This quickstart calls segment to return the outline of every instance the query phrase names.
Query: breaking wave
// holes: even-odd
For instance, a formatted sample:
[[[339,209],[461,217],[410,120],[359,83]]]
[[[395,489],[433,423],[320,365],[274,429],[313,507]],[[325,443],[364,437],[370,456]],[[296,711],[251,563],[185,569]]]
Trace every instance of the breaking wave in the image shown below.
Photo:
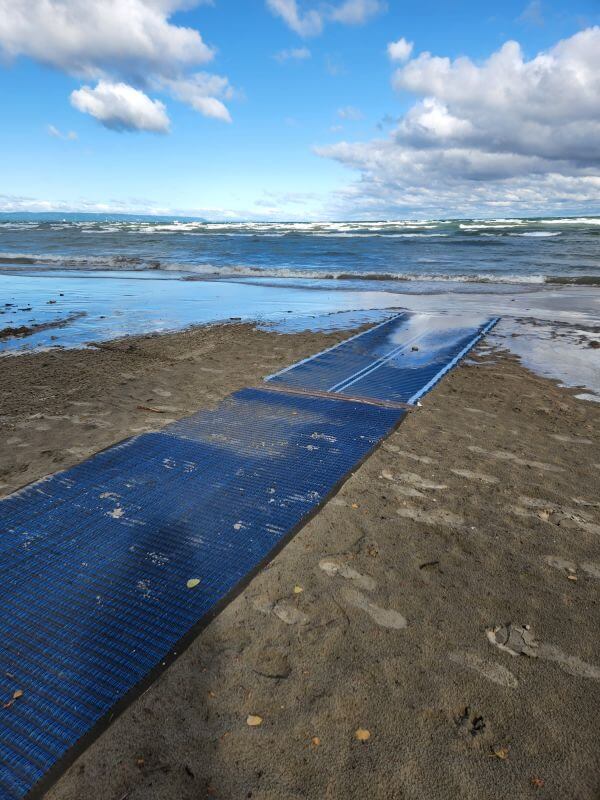
[[[265,279],[309,280],[318,281],[416,282],[479,283],[584,285],[595,286],[600,285],[600,275],[567,275],[496,273],[483,271],[475,273],[441,272],[432,265],[438,263],[433,259],[419,259],[420,263],[430,263],[430,268],[411,272],[348,270],[332,270],[309,268],[263,267],[239,264],[222,266],[209,263],[198,263],[152,260],[147,260],[137,256],[118,255],[114,256],[74,257],[40,254],[0,253],[0,271],[28,270],[41,271],[70,270],[86,271],[143,272],[150,270],[159,271],[187,281]]]
[[[269,237],[300,236],[325,237],[372,236],[441,235],[449,236],[458,234],[466,236],[491,231],[510,232],[514,229],[534,230],[547,225],[567,225],[587,229],[600,227],[600,217],[520,218],[470,219],[426,219],[370,221],[330,221],[282,222],[240,221],[211,222],[200,220],[168,220],[152,218],[124,219],[89,214],[83,218],[23,219],[6,214],[0,214],[0,231],[37,230],[59,233],[63,231],[76,231],[81,234],[137,234],[227,236],[260,236]]]

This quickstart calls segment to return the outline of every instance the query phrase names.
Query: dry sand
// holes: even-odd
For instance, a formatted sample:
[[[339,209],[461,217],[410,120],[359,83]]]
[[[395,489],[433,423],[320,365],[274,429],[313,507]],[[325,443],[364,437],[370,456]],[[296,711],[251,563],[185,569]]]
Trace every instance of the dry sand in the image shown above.
[[[600,491],[600,407],[526,371],[511,357],[491,353],[454,370],[278,556],[161,677],[74,764],[47,795],[54,800],[195,800],[199,798],[278,800],[302,798],[507,799],[536,797],[589,800],[600,797],[598,714],[600,707]],[[275,335],[234,325],[116,343],[94,350],[45,353],[0,360],[0,489],[2,493],[72,463],[132,433],[158,427],[170,419],[215,403],[226,394],[345,335]],[[248,714],[263,718],[257,727],[247,725]],[[366,742],[355,738],[359,729],[370,732]]]

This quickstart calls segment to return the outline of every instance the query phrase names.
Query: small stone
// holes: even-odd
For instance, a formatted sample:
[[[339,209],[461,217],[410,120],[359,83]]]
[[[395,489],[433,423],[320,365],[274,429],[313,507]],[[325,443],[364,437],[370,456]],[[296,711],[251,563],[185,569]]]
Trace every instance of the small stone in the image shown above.
[[[537,657],[539,646],[532,633],[529,626],[510,624],[502,626],[487,631],[487,635],[489,642],[500,649],[515,655],[522,654],[531,657]]]

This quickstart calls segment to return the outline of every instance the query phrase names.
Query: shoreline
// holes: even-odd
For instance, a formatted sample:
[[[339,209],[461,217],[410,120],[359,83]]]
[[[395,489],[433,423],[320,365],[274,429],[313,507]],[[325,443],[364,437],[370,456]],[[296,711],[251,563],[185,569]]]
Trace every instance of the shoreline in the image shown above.
[[[539,274],[490,274],[398,272],[369,272],[278,268],[270,272],[262,267],[245,266],[219,267],[201,264],[187,264],[151,263],[140,266],[135,263],[138,259],[133,258],[131,263],[118,268],[109,262],[99,264],[93,267],[76,266],[68,263],[68,258],[63,266],[59,261],[50,265],[42,258],[22,256],[13,258],[0,258],[0,275],[12,276],[49,277],[59,274],[64,277],[85,275],[90,278],[105,278],[108,272],[114,278],[139,277],[145,275],[150,279],[194,281],[259,281],[296,280],[317,281],[410,283],[473,284],[526,287],[555,286],[600,286],[600,276],[588,274],[581,275]],[[198,271],[201,266],[207,270]]]
[[[561,381],[566,386],[578,387],[589,400],[600,401],[600,288],[577,286],[515,286],[487,284],[484,291],[474,291],[471,284],[456,284],[462,291],[449,291],[449,283],[422,292],[416,282],[407,282],[402,292],[397,285],[350,282],[346,288],[326,281],[213,280],[183,281],[154,275],[101,273],[96,278],[72,272],[67,278],[62,275],[0,277],[0,291],[4,291],[5,303],[0,309],[0,360],[7,355],[40,351],[53,352],[63,348],[96,346],[119,338],[168,333],[235,321],[256,325],[260,329],[288,333],[350,329],[383,320],[388,314],[404,309],[420,314],[466,315],[471,319],[493,316],[503,317],[491,340],[522,358],[524,364],[538,373]],[[7,327],[25,335],[11,337]]]
[[[528,370],[487,341],[447,376],[260,575],[212,622],[175,663],[98,738],[48,793],[48,800],[74,800],[91,794],[99,800],[189,800],[200,797],[268,799],[334,797],[417,800],[432,795],[500,800],[529,795],[532,777],[543,779],[548,797],[595,798],[600,787],[600,758],[595,747],[595,708],[600,700],[600,643],[591,635],[600,598],[600,522],[597,471],[600,467],[600,408]],[[174,417],[215,405],[225,394],[348,336],[348,332],[277,334],[238,324],[111,342],[97,349],[53,351],[0,360],[2,402],[0,490],[2,494],[136,432],[157,429]],[[529,624],[543,656],[512,656],[490,645],[485,631],[508,623]],[[254,730],[246,725],[248,714],[261,715],[264,723]],[[358,727],[371,733],[366,744],[355,739]],[[406,629],[390,625],[399,615],[406,619]],[[289,617],[278,612],[289,606],[302,613]]]

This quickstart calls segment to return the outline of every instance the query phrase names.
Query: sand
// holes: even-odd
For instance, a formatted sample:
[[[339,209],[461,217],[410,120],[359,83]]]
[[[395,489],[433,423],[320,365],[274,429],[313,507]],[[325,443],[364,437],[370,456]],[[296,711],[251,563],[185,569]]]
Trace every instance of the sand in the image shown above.
[[[597,634],[600,593],[600,407],[525,370],[514,358],[487,350],[453,371],[359,469],[327,505],[161,677],[98,738],[47,794],[53,800],[145,800],[335,798],[558,798],[597,799],[600,793],[600,749],[596,746],[600,700],[600,638]],[[227,393],[340,338],[345,334],[275,335],[239,325],[127,341],[94,350],[54,352],[0,360],[1,421],[0,483],[4,492],[67,465],[131,433],[157,428],[168,420],[215,403]]]

